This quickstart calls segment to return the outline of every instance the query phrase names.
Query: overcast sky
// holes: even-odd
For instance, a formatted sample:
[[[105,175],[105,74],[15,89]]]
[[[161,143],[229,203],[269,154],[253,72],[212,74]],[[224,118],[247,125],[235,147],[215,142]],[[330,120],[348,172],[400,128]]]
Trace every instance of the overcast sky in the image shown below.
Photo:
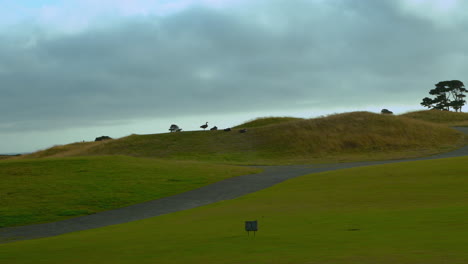
[[[196,130],[207,121],[221,128],[236,125],[249,119],[264,116],[286,116],[309,117],[340,112],[362,110],[378,111],[387,108],[397,113],[423,109],[419,104],[438,81],[457,79],[463,81],[468,71],[468,1],[456,0],[64,0],[0,0],[0,153],[29,152],[59,144],[91,140],[100,135],[120,137],[132,134],[165,133],[171,124],[177,124],[185,130]]]

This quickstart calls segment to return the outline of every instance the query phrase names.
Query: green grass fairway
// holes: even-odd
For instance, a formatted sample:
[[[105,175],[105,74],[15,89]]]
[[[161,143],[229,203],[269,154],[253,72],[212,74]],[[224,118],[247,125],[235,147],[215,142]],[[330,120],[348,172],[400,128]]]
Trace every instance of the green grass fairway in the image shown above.
[[[464,264],[468,262],[468,157],[422,161],[350,169],[309,175],[293,179],[256,193],[233,200],[221,202],[207,206],[130,223],[63,235],[55,237],[0,245],[0,263],[140,263],[267,263],[362,264],[434,264],[439,263]],[[255,238],[244,233],[244,220],[259,220],[259,231]]]
[[[111,157],[87,157],[32,160],[6,160],[0,162],[0,227],[53,221],[67,218],[125,206],[136,203],[171,195],[193,189],[230,177],[254,173],[260,170],[250,168],[207,164],[208,163],[168,161],[118,156]]]

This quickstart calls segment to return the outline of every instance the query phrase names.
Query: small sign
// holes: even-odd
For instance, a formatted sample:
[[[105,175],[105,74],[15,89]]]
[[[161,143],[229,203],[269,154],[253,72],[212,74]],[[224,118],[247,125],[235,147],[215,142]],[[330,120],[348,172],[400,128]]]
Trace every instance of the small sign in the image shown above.
[[[250,232],[251,231],[253,231],[254,233],[254,237],[255,235],[256,230],[257,232],[258,230],[258,224],[257,220],[253,221],[245,221],[245,229],[248,233],[249,236]]]

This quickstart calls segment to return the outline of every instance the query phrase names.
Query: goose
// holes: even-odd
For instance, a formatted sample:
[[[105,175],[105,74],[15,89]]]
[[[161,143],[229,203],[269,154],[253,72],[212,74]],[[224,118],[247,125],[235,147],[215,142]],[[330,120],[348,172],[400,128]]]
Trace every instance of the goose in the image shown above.
[[[206,124],[199,127],[202,128],[205,130],[208,126],[208,122],[206,122]]]
[[[230,129],[232,128],[227,128],[223,130],[227,132],[232,130]]]
[[[219,129],[217,127],[217,126],[215,126],[210,129],[212,131]]]
[[[247,131],[247,129],[242,129],[238,131],[241,133],[246,133]]]

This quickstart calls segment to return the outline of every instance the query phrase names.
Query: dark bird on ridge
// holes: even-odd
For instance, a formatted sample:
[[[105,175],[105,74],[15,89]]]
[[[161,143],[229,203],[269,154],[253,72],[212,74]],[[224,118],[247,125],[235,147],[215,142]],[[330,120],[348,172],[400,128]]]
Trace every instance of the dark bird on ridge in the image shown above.
[[[206,124],[199,127],[202,128],[205,130],[208,126],[208,122],[206,122]]]
[[[218,130],[217,126],[215,126],[210,129],[210,130],[215,131],[213,130]]]

